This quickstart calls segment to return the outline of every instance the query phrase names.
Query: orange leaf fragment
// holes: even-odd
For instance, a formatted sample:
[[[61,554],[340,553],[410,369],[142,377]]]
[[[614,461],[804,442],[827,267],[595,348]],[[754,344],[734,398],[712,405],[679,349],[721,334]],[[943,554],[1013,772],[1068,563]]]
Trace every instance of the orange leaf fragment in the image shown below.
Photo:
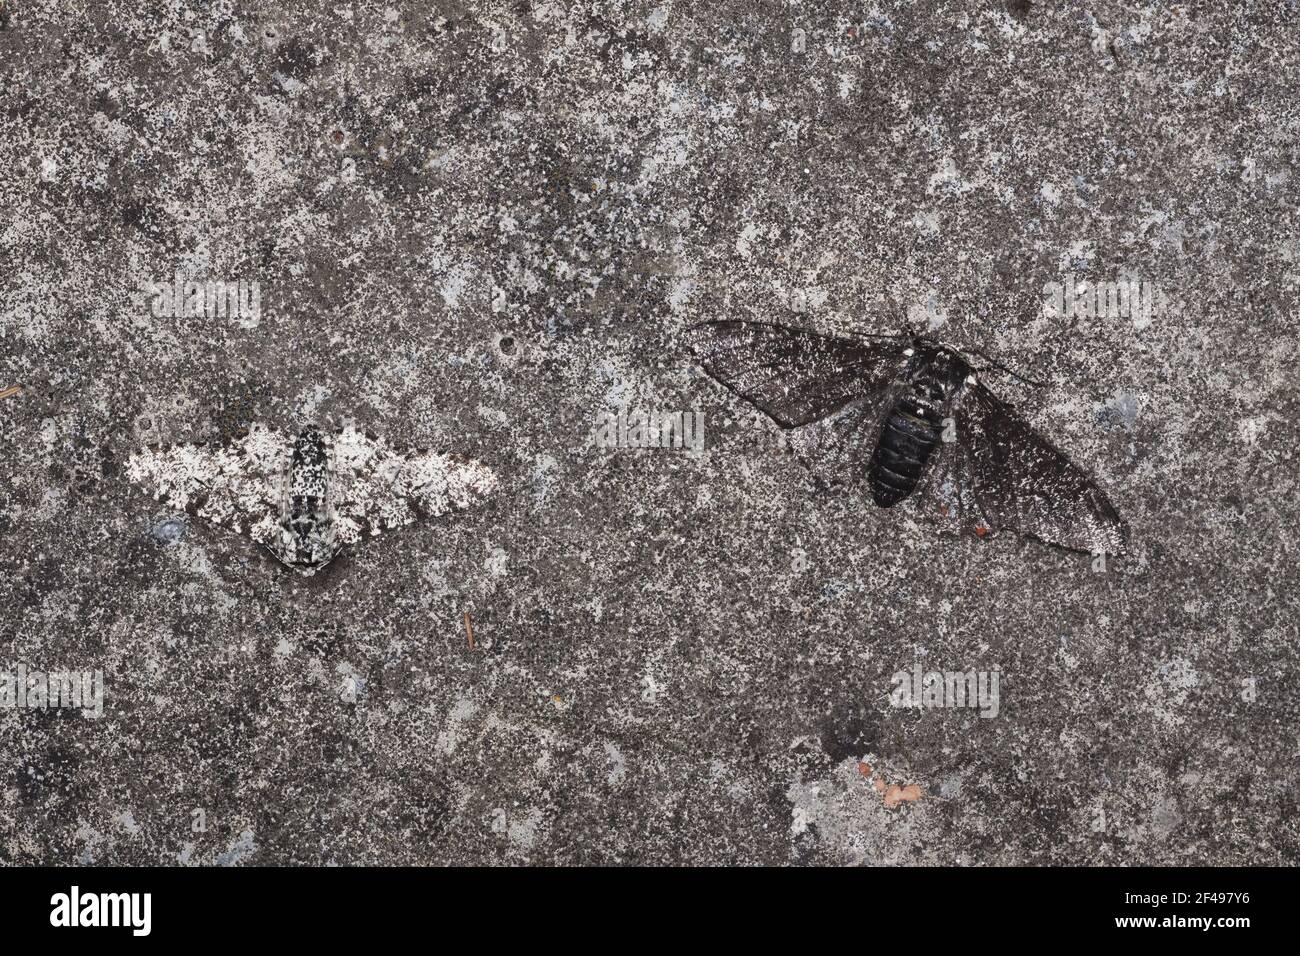
[[[923,790],[918,784],[911,784],[904,787],[900,787],[896,785],[889,787],[884,796],[884,805],[888,808],[895,808],[904,802],[912,802],[920,799],[925,795]]]

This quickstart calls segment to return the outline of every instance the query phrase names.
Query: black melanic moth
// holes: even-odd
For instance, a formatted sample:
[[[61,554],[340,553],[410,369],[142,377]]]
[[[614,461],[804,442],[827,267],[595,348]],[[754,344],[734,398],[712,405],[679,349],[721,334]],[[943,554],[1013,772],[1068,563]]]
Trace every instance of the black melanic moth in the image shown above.
[[[975,368],[959,353],[926,338],[902,335],[869,342],[826,336],[782,325],[720,320],[696,326],[686,333],[706,372],[787,429],[790,447],[824,485],[853,486],[865,481],[876,504],[887,508],[913,496],[922,510],[957,530],[970,530],[982,537],[1007,528],[1073,550],[1122,555],[1127,532],[1118,514],[1099,487],[978,380]]]

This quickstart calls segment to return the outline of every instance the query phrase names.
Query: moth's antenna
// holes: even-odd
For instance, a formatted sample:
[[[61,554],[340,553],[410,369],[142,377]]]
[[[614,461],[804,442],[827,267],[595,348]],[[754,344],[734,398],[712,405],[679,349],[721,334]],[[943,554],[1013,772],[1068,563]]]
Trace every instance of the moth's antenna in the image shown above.
[[[1006,373],[1027,384],[1037,387],[1046,387],[1046,383],[1040,382],[1021,375],[1000,362],[993,359],[985,353],[977,349],[969,349],[970,353],[978,356],[990,363],[990,367]],[[960,296],[953,296],[958,304],[966,311],[970,311],[964,298]],[[987,368],[977,368],[976,371],[980,372],[987,371]]]
[[[1027,384],[1037,387],[1046,387],[1046,383],[1031,379],[1021,375],[1008,367],[1002,363],[998,362],[979,350],[971,349],[971,354],[979,356],[990,363],[990,367],[999,370],[1008,374]],[[989,370],[986,368],[978,368],[975,370],[981,372]]]
[[[902,333],[893,333],[889,334],[877,333],[853,332],[854,337],[872,339],[898,339],[906,337],[911,337],[910,330],[906,330]]]
[[[334,407],[332,427],[340,428],[344,419],[352,419],[352,424],[356,424],[354,416],[357,409],[356,403],[361,390],[367,385],[374,370],[374,366],[366,366],[348,383],[345,391],[331,397],[331,403]],[[365,307],[365,302],[354,298],[343,307],[343,314],[351,318]],[[427,345],[413,347],[411,354],[418,365],[433,346]]]

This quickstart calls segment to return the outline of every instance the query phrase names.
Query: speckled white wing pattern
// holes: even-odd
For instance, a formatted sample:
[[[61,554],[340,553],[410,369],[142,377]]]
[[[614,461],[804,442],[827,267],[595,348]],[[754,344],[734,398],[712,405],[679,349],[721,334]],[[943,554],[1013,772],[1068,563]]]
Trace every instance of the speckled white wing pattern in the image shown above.
[[[468,507],[495,489],[497,479],[485,465],[434,452],[398,453],[380,441],[347,427],[335,438],[332,451],[331,505],[340,540],[349,544],[416,520]]]
[[[468,507],[497,487],[494,474],[482,464],[434,452],[398,453],[384,443],[350,427],[328,439],[312,428],[302,434],[324,444],[329,466],[323,484],[327,507],[316,515],[301,489],[294,491],[291,479],[296,470],[301,478],[308,462],[295,466],[293,437],[256,425],[243,437],[221,446],[195,443],[139,451],[128,460],[127,475],[132,481],[151,490],[157,498],[196,517],[252,538],[301,574],[312,575],[331,560],[341,544],[353,543],[416,520]],[[317,541],[322,557],[302,556],[302,541]]]
[[[231,529],[269,547],[279,539],[281,510],[291,447],[278,432],[256,425],[243,437],[222,446],[194,443],[162,449],[144,449],[132,455],[127,462],[128,479],[153,491],[155,497],[198,518]]]

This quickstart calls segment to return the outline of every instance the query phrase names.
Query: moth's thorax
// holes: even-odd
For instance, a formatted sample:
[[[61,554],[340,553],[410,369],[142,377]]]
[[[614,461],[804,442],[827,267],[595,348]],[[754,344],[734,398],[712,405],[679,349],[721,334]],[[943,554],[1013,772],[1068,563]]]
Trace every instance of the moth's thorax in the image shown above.
[[[324,435],[316,428],[307,428],[296,439],[290,460],[281,520],[283,546],[277,557],[299,570],[310,573],[328,563],[339,549],[330,507],[330,446]]]
[[[296,438],[290,464],[288,494],[292,496],[325,498],[328,486],[329,458],[329,445],[323,434],[316,428],[307,428]]]
[[[971,366],[957,352],[923,339],[918,339],[913,342],[910,355],[904,373],[904,378],[908,387],[908,397],[921,409],[928,413],[944,413],[960,388],[972,371]]]

